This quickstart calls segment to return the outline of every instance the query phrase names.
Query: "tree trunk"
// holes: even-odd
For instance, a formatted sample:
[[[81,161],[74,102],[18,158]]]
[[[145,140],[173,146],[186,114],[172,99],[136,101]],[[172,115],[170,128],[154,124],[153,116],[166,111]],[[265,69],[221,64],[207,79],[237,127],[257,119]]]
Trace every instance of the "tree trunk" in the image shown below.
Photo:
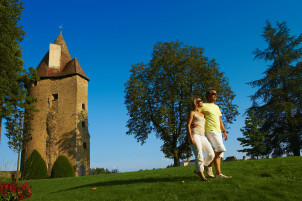
[[[300,156],[300,142],[299,135],[295,133],[292,139],[291,140],[292,144],[291,142],[290,147],[295,157],[296,156]]]
[[[294,149],[293,152],[294,156],[301,156],[300,151],[300,149],[298,148]]]
[[[3,116],[1,114],[0,116],[0,144],[1,142],[1,132],[2,124],[2,120]],[[3,107],[3,103],[1,100],[0,107],[0,111],[1,111]]]
[[[297,126],[293,123],[292,123],[291,119],[288,118],[289,129],[290,141],[289,143],[291,151],[293,152],[294,156],[300,156],[300,143],[301,145],[300,135],[299,137]],[[292,115],[290,112],[289,115]]]
[[[2,120],[2,116],[0,116],[0,144],[1,142],[1,132]]]
[[[180,164],[179,161],[178,150],[176,149],[175,148],[173,156],[174,162],[174,167],[180,166],[178,165]]]
[[[18,182],[19,176],[19,170],[20,164],[19,166],[20,160],[20,153],[21,149],[19,149],[18,152],[18,156],[17,167],[16,178],[16,182]]]

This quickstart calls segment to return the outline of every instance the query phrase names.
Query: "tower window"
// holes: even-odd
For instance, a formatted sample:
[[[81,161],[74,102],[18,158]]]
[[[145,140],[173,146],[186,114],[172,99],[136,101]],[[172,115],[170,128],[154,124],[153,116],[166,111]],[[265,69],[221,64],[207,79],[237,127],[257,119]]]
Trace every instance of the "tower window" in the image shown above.
[[[83,148],[86,149],[87,149],[87,143],[85,142],[83,142]]]
[[[53,100],[58,100],[58,94],[52,94],[53,98]]]
[[[34,84],[34,86],[37,86],[37,81],[35,81]]]
[[[82,104],[82,109],[85,110],[85,104]]]
[[[86,122],[84,121],[82,121],[82,127],[85,128],[86,126]]]

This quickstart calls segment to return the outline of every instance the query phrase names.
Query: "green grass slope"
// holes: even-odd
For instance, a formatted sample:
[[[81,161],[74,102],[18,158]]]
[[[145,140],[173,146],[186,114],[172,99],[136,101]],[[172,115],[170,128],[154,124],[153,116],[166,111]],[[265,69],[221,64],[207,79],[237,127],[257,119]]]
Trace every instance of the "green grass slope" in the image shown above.
[[[65,201],[72,200],[130,200],[136,200],[143,201],[148,200],[152,201],[163,200],[186,200],[190,201],[213,200],[281,200],[302,200],[302,185],[301,181],[302,177],[302,157],[287,157],[281,158],[241,161],[223,162],[222,167],[223,173],[234,177],[229,179],[210,179],[209,183],[201,182],[193,172],[194,166],[171,168],[105,175],[89,176],[73,178],[67,178],[36,180],[31,181],[33,197],[28,200],[32,201],[41,200],[45,201],[52,200],[60,200]]]

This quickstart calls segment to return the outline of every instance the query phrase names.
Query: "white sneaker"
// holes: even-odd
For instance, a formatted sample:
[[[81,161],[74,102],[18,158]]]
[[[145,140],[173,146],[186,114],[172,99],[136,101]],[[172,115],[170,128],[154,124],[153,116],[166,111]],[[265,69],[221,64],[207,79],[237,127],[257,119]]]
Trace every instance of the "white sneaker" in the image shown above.
[[[228,176],[221,174],[220,175],[216,175],[216,178],[232,178],[232,176]]]
[[[214,173],[213,175],[212,167],[204,166],[205,171],[210,178],[214,178]]]

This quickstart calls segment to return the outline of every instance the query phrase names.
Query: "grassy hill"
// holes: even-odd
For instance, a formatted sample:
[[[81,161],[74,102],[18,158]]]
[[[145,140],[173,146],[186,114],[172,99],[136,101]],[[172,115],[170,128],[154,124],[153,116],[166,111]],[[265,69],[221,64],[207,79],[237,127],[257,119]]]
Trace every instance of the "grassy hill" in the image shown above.
[[[241,200],[302,200],[302,157],[287,157],[281,158],[241,161],[223,162],[222,167],[223,173],[227,175],[232,175],[232,179],[210,179],[209,183],[200,182],[197,176],[193,173],[194,167],[181,167],[133,172],[71,178],[36,180],[31,181],[33,197],[29,201],[40,200],[46,201],[49,200],[84,200],[141,200],[139,201],[150,200],[154,201],[163,200],[190,200],[188,201],[201,200]]]

